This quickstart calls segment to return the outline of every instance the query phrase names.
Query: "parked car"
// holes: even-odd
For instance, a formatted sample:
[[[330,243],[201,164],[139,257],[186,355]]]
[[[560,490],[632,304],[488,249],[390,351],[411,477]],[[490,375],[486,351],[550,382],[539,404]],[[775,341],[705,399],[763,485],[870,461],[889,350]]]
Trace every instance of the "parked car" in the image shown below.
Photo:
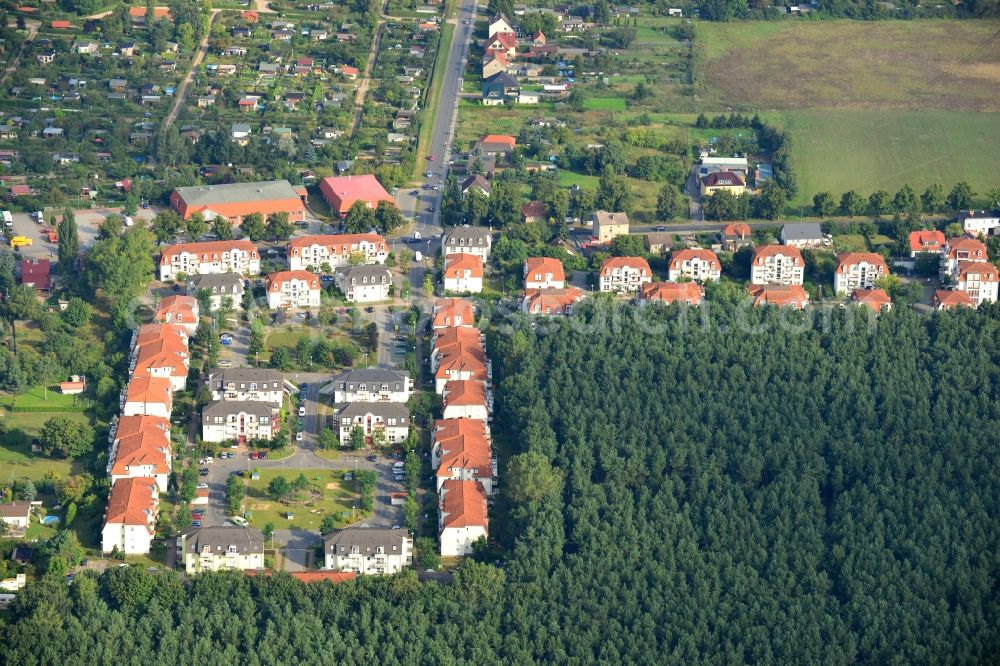
[[[206,468],[201,468],[199,471],[199,475],[203,477],[208,476],[210,471]]]
[[[305,407],[300,405],[300,406],[298,410],[298,414],[300,417],[305,416],[306,412]]]
[[[296,434],[295,439],[296,442],[302,442],[304,437],[303,432],[299,430]]]
[[[375,455],[370,455],[365,458],[370,462],[376,462],[377,460],[377,456]]]
[[[232,366],[232,362],[228,360],[219,360],[217,363],[218,367],[223,368],[228,368]]]
[[[268,457],[267,451],[259,451],[258,454],[258,458],[262,460],[266,460]]]
[[[206,489],[209,487],[207,483],[200,483],[197,485],[197,489]]]
[[[202,526],[202,521],[198,520],[193,520],[191,524],[193,528],[194,527],[198,527]]]
[[[221,344],[224,346],[230,346],[233,341],[232,335],[228,334],[222,334],[219,339]]]
[[[257,460],[258,458],[258,453],[256,451],[248,453],[251,460]]]

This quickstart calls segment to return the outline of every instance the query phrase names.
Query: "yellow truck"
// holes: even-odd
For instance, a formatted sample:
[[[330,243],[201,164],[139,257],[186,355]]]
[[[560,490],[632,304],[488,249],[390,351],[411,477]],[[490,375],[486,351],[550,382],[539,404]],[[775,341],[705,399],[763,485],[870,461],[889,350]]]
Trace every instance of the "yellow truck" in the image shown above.
[[[30,237],[20,236],[15,236],[11,238],[10,245],[12,249],[17,249],[23,246],[31,246],[33,241]]]

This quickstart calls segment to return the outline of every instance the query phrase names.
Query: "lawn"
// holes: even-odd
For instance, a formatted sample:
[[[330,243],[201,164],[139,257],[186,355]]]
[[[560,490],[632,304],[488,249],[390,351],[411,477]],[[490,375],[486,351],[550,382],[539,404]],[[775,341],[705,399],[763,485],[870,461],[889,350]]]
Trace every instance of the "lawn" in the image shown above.
[[[35,387],[21,393],[0,398],[0,403],[6,406],[35,411],[43,409],[50,409],[51,411],[82,412],[85,406],[79,396],[61,394],[57,385],[48,387]]]
[[[981,193],[1000,184],[995,168],[997,154],[1000,149],[1000,113],[946,112],[937,111],[911,112],[796,110],[767,115],[790,131],[800,194],[796,203],[809,202],[814,193],[827,190],[837,197],[846,190],[854,189],[865,195],[879,189],[894,192],[907,183],[919,192],[932,183],[940,183],[947,192],[956,181],[967,180],[975,192]]]
[[[1,410],[0,415],[5,423],[6,429],[0,438],[0,485],[25,476],[34,480],[42,479],[49,471],[66,478],[72,472],[80,472],[79,465],[74,465],[70,460],[53,458],[31,454],[31,438],[37,435],[45,421],[54,416],[64,416],[74,420],[89,422],[88,416],[80,413],[55,414],[51,413],[31,413],[11,414],[6,410]]]
[[[252,515],[251,522],[258,529],[271,522],[276,529],[302,529],[318,531],[325,514],[339,515],[344,512],[348,519],[337,524],[346,525],[351,522],[352,508],[357,497],[350,482],[343,488],[342,471],[307,469],[261,469],[260,479],[249,481],[246,496],[247,511]],[[283,476],[291,482],[295,479],[303,473],[310,482],[309,499],[285,505],[270,498],[267,492],[268,483],[277,476]],[[289,511],[294,515],[290,520],[286,515]]]
[[[619,97],[596,97],[592,98],[588,98],[584,100],[584,109],[589,110],[618,111],[624,111],[626,108],[626,99]]]

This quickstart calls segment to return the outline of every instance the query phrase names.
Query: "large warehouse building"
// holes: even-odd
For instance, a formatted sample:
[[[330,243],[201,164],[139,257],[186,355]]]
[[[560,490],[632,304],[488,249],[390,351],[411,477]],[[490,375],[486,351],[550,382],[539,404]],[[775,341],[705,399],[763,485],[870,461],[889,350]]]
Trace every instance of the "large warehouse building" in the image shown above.
[[[332,212],[344,217],[356,201],[364,201],[369,208],[374,208],[383,200],[395,204],[395,201],[373,174],[360,175],[324,178],[320,184],[320,191],[330,207]]]
[[[305,206],[303,201],[306,196],[305,188],[295,188],[287,180],[184,187],[176,188],[170,195],[170,206],[185,219],[196,213],[202,213],[207,220],[223,217],[238,225],[244,216],[257,212],[265,216],[280,212],[288,212],[290,221],[301,221],[305,219]]]

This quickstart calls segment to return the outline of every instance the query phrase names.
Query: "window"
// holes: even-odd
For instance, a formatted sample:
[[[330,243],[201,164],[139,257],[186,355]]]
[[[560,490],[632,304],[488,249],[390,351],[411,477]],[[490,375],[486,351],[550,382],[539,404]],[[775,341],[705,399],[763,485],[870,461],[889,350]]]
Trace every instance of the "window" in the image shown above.
[[[236,554],[237,552],[237,547],[234,545],[229,545],[227,551],[230,554]]]

